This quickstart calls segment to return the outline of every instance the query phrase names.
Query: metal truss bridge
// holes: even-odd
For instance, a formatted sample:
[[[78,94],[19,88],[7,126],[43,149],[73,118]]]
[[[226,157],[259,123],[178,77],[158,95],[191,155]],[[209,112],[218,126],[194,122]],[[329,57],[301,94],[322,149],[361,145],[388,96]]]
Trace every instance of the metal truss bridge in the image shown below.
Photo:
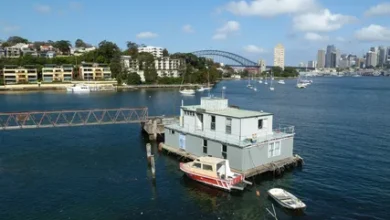
[[[77,126],[98,125],[115,124],[119,124],[142,123],[157,117],[148,117],[148,107],[142,107],[140,108],[129,108],[107,109],[74,110],[46,111],[22,112],[0,112],[0,130],[9,130],[20,129],[39,128],[68,127]]]
[[[233,62],[235,64],[230,65],[229,63],[229,66],[236,67],[259,67],[259,65],[255,62],[242,56],[232,53],[224,51],[218,50],[199,50],[201,51],[190,52],[193,54],[199,57],[213,58],[224,58],[228,60]],[[312,70],[316,68],[311,68],[301,67],[289,66],[300,70]],[[266,66],[267,69],[274,67],[272,66]]]

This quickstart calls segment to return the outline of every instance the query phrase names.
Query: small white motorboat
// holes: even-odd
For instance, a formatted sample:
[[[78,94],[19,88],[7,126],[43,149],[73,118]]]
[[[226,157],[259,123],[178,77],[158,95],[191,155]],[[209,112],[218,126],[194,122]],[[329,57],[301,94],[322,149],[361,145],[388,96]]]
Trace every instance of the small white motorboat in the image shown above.
[[[182,89],[184,90],[180,90],[180,93],[184,95],[191,95],[195,94],[195,90],[191,89]]]
[[[279,79],[278,84],[285,84],[285,81],[284,80],[280,80]]]
[[[262,84],[264,82],[261,80],[259,80],[258,83]]]
[[[271,197],[282,206],[288,209],[295,210],[302,210],[306,208],[306,205],[300,200],[297,197],[283,189],[278,188],[275,188],[268,190],[268,195]]]
[[[203,87],[199,87],[201,88],[197,89],[198,92],[201,92],[205,90]]]
[[[270,87],[270,90],[273,91],[274,91],[274,87]]]
[[[297,83],[296,87],[300,89],[302,89],[306,88],[307,84],[303,83]]]
[[[67,92],[80,93],[89,93],[91,90],[92,89],[88,86],[84,84],[76,84],[74,85],[66,88],[67,90]]]

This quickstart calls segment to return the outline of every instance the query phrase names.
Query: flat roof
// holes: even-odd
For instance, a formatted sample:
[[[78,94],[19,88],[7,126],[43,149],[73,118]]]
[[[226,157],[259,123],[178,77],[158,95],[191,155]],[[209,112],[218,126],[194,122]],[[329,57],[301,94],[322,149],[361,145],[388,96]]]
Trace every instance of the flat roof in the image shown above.
[[[226,160],[224,159],[213,157],[208,157],[202,156],[204,157],[199,157],[195,160],[193,161],[196,162],[204,162],[212,164],[216,164],[218,163],[223,162]]]
[[[182,110],[196,111],[200,109],[204,109],[204,112],[210,114],[223,116],[235,118],[250,118],[262,116],[266,116],[273,115],[272,113],[257,111],[239,109],[231,107],[221,110],[208,110],[203,108],[199,105],[196,105],[192,106],[182,106]]]

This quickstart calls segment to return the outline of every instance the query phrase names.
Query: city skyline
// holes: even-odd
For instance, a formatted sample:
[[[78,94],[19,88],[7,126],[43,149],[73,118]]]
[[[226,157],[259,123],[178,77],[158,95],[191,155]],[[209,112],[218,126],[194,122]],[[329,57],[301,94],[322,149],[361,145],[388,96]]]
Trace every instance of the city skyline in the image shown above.
[[[303,61],[316,60],[318,49],[323,48],[330,44],[334,44],[340,51],[361,56],[367,52],[371,46],[390,45],[390,30],[386,25],[386,15],[390,15],[390,1],[385,2],[377,0],[342,3],[334,0],[325,1],[313,0],[278,0],[232,1],[228,2],[219,0],[200,4],[196,2],[184,2],[177,0],[173,0],[169,2],[151,1],[139,1],[135,2],[119,1],[102,2],[98,4],[90,0],[54,2],[47,0],[26,4],[20,0],[8,2],[0,16],[0,39],[4,40],[13,35],[24,37],[32,41],[51,40],[69,40],[73,43],[78,37],[86,42],[96,45],[102,40],[108,40],[117,43],[121,48],[125,48],[126,41],[132,41],[149,45],[167,48],[170,52],[190,52],[203,49],[219,49],[239,54],[252,60],[264,59],[268,63],[273,63],[273,49],[279,42],[285,46],[285,65],[295,65]],[[22,16],[12,16],[15,10]]]

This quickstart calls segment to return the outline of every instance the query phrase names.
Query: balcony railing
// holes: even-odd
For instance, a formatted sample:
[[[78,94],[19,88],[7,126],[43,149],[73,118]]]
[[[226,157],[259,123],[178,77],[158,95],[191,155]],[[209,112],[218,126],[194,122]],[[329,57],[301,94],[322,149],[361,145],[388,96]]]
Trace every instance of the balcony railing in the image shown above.
[[[287,138],[294,136],[294,126],[280,127],[276,129],[271,133],[262,135],[258,137],[253,135],[249,136],[242,136],[231,134],[226,134],[226,131],[205,131],[200,129],[196,129],[193,125],[184,124],[184,127],[181,127],[178,123],[168,126],[180,131],[184,133],[192,134],[208,139],[216,140],[224,143],[236,145],[244,147],[249,146],[267,144],[268,142],[280,139]]]

